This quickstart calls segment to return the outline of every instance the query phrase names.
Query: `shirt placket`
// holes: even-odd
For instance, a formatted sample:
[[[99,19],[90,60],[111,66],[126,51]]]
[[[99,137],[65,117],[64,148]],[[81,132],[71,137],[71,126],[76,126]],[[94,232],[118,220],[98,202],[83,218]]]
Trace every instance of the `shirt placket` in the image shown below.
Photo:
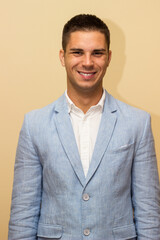
[[[80,132],[80,154],[83,167],[85,176],[86,176],[88,171],[89,165],[89,155],[90,157],[89,152],[90,147],[89,144],[89,119],[85,117],[84,116],[81,123]]]

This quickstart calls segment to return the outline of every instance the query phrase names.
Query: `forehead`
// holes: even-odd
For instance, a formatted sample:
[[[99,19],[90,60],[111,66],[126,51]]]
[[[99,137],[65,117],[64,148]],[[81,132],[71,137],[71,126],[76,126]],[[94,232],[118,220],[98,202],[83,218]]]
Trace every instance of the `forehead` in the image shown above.
[[[96,49],[103,48],[107,49],[107,45],[106,41],[105,36],[104,34],[98,31],[74,31],[76,32],[72,32],[70,35],[66,49],[74,48],[89,49]]]

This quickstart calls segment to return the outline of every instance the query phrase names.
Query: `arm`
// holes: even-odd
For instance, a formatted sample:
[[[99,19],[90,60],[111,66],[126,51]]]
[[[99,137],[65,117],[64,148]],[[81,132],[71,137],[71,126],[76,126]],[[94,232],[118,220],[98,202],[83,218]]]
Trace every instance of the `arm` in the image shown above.
[[[156,156],[155,155],[154,142],[151,130],[150,121],[150,117],[148,117],[144,128],[143,135],[140,142],[136,152],[133,164],[132,175],[132,200],[134,209],[135,225],[136,225],[137,237],[138,240],[160,240],[160,190],[158,173],[157,166]]]
[[[34,148],[29,131],[27,122],[27,118],[26,116],[21,130],[17,149],[15,165],[14,174],[14,180],[12,196],[11,212],[9,225],[9,229],[8,240],[35,240],[37,232],[37,226],[39,217],[41,198],[41,192],[42,170],[41,165],[35,148]]]

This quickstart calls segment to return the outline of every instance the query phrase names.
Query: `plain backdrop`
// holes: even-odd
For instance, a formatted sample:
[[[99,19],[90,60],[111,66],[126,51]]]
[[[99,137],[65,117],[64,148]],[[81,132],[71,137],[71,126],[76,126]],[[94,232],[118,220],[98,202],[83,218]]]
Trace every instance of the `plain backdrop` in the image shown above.
[[[154,136],[159,168],[160,150],[160,57],[160,0],[117,0],[48,0],[0,0],[0,113],[0,192],[0,240],[7,240],[12,187],[13,181],[13,174],[16,148],[20,129],[22,125],[24,114],[34,109],[43,107],[56,99],[63,93],[66,88],[66,81],[65,70],[61,66],[58,54],[61,47],[61,36],[63,25],[73,16],[80,13],[88,13],[97,15],[109,26],[111,33],[111,40],[112,60],[110,66],[104,79],[104,87],[115,97],[129,104],[144,110],[150,113],[152,118],[152,127]]]

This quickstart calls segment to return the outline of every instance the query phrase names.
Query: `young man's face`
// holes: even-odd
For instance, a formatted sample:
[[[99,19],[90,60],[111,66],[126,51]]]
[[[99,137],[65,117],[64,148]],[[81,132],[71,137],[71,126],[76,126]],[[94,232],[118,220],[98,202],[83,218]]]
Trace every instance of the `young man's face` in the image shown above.
[[[79,92],[89,92],[97,90],[102,90],[102,81],[111,58],[111,53],[108,48],[104,34],[98,31],[77,31],[72,33],[71,34],[68,43],[66,47],[66,51],[60,50],[60,59],[63,66],[65,66],[67,75],[67,87],[70,92],[74,91]]]

